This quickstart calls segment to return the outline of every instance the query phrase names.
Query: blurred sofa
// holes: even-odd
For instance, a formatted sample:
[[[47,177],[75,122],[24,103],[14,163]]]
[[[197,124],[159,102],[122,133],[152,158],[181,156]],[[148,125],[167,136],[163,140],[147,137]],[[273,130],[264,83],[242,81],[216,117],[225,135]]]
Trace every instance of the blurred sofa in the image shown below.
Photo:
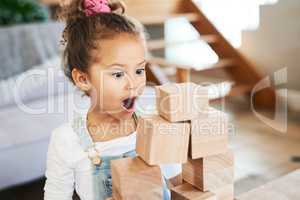
[[[74,94],[78,95],[82,102],[76,102],[82,105],[88,105],[88,100],[80,97],[80,94],[76,94],[76,89],[63,75],[60,62],[60,51],[59,45],[63,24],[55,22],[47,22],[49,23],[21,25],[17,26],[0,28],[0,66],[1,70],[0,77],[0,190],[12,186],[24,183],[42,177],[44,174],[47,148],[50,134],[53,129],[69,119],[72,108],[65,105],[74,99]]]

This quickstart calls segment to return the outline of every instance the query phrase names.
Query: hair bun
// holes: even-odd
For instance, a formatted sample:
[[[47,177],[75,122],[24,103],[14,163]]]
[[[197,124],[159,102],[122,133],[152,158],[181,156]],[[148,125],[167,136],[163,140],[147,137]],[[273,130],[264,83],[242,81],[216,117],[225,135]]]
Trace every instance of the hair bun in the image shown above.
[[[78,18],[87,17],[84,11],[84,1],[86,0],[61,0],[60,5],[60,11],[59,9],[58,17],[60,20],[68,22],[69,21],[77,20]],[[123,15],[125,13],[126,7],[125,3],[123,1],[119,0],[108,0],[108,5],[110,8],[112,13]],[[96,1],[102,1],[100,0],[93,0]]]
[[[112,12],[118,14],[124,14],[126,9],[126,6],[124,2],[120,0],[111,0],[113,1],[109,1],[109,7],[110,7]]]
[[[58,13],[58,19],[62,21],[66,22],[66,26],[63,32],[62,36],[63,40],[62,39],[61,44],[66,44],[68,36],[69,29],[76,23],[81,19],[88,17],[85,12],[84,7],[85,0],[61,0],[60,5],[60,9]],[[107,14],[111,13],[115,14],[122,15],[125,13],[126,6],[124,2],[120,0],[108,0],[108,5],[111,11]],[[96,14],[102,14],[102,12],[97,11]],[[95,1],[102,1],[100,0],[92,0]]]
[[[62,0],[60,4],[60,8],[58,14],[58,19],[67,22],[74,21],[85,16],[82,6],[84,0]]]

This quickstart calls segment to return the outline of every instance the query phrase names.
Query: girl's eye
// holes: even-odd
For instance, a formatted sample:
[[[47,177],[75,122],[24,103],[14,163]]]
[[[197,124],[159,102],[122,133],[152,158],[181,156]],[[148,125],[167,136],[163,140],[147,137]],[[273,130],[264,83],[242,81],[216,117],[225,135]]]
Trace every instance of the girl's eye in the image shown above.
[[[136,74],[140,75],[144,73],[145,69],[143,67],[142,69],[138,69],[136,70]]]
[[[113,76],[116,78],[120,78],[124,76],[124,72],[115,72],[117,73],[112,73],[112,77]]]

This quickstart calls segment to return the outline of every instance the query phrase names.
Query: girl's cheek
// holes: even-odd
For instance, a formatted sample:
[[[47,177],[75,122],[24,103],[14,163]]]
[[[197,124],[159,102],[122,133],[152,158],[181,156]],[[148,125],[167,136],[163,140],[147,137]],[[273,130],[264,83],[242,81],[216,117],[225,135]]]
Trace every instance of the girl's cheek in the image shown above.
[[[110,90],[114,90],[119,87],[119,86],[123,84],[122,81],[119,80],[115,78],[111,75],[109,74],[107,74],[102,77],[100,89],[102,85],[104,91]]]
[[[126,83],[125,79],[116,79],[112,77],[108,79],[107,78],[105,86],[106,85],[105,91],[110,94],[111,97],[114,98],[118,98],[123,95],[124,91],[125,86],[126,88]]]

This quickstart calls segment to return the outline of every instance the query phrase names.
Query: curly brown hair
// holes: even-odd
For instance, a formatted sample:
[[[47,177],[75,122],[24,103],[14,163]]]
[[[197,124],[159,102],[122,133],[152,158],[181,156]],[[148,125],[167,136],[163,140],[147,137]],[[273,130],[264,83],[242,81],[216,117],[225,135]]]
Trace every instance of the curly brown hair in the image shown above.
[[[91,16],[86,16],[83,9],[83,4],[84,0],[71,0],[71,2],[62,6],[58,14],[59,19],[64,21],[66,25],[62,35],[62,42],[65,46],[63,57],[64,73],[73,84],[75,83],[72,77],[72,70],[75,68],[86,73],[88,68],[96,59],[93,53],[94,50],[101,49],[101,40],[106,39],[111,39],[120,34],[125,33],[140,37],[145,41],[146,41],[147,34],[142,24],[133,18],[125,15],[125,4],[120,1],[109,1],[109,6],[112,12],[106,13],[101,13]]]

